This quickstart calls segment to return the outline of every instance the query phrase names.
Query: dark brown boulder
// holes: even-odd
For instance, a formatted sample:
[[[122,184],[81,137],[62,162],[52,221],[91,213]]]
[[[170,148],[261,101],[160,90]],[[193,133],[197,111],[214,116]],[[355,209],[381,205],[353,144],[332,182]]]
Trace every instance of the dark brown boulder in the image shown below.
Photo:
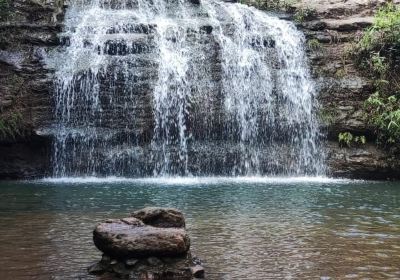
[[[188,252],[190,245],[190,240],[185,230],[181,228],[160,228],[146,225],[134,224],[130,224],[126,223],[125,219],[117,221],[109,221],[104,223],[100,223],[95,229],[93,233],[93,239],[97,248],[106,254],[116,259],[138,258],[155,257],[174,257],[183,255]]]
[[[199,259],[193,256],[189,249],[190,247],[190,240],[185,229],[185,222],[183,214],[176,209],[148,207],[137,211],[132,214],[133,217],[118,219],[107,219],[102,223],[98,224],[93,233],[93,237],[96,247],[104,253],[102,259],[88,268],[89,273],[94,274],[102,274],[108,272],[112,273],[118,277],[133,279],[174,279],[189,280],[204,277],[204,270]]]
[[[140,210],[133,212],[132,216],[143,221],[146,225],[150,225],[155,227],[164,228],[185,228],[185,220],[183,214],[179,211],[175,209],[170,208],[147,207]]]

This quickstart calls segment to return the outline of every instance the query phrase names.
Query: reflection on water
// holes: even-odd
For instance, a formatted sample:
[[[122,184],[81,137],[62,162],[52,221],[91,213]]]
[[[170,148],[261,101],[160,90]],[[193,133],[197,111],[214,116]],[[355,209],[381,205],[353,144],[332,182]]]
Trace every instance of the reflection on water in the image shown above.
[[[375,183],[323,180],[266,180],[254,178],[250,180],[194,179],[189,180],[91,180],[26,182],[0,183],[0,279],[97,279],[86,274],[86,267],[101,256],[92,243],[91,232],[97,222],[107,217],[121,217],[135,209],[147,206],[162,206],[175,207],[184,211],[192,239],[193,251],[205,261],[209,279],[362,279],[400,279],[400,183]]]

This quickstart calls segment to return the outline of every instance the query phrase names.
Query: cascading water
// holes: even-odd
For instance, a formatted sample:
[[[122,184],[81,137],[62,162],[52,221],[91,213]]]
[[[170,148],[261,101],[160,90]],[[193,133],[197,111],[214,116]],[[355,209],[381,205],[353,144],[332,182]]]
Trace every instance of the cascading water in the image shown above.
[[[225,175],[318,175],[324,172],[318,125],[315,114],[315,93],[309,73],[303,48],[304,38],[293,24],[244,5],[205,0],[201,2],[177,0],[75,0],[70,2],[65,21],[65,30],[61,35],[63,46],[56,52],[48,55],[48,66],[55,69],[56,124],[52,130],[54,135],[54,176],[76,176]]]

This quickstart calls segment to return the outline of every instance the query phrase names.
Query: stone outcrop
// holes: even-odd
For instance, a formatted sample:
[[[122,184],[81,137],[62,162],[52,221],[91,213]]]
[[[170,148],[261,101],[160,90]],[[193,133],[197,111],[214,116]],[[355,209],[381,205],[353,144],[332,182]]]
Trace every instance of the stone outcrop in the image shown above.
[[[50,148],[51,144],[49,138],[38,136],[31,136],[17,139],[13,139],[10,141],[0,141],[0,179],[19,179],[24,178],[31,179],[50,175],[49,165],[50,167],[50,155],[51,151]]]
[[[356,15],[363,17],[371,16],[376,9],[382,5],[388,2],[387,0],[297,0],[294,5],[297,8],[306,9],[310,9],[314,10],[316,14],[319,18],[326,19],[347,19],[348,17],[352,17]],[[393,3],[399,3],[399,0],[394,0]]]
[[[119,219],[111,219],[97,225],[93,233],[93,237],[94,243],[98,249],[104,253],[101,261],[93,264],[88,270],[93,274],[98,274],[111,273],[118,276],[131,279],[166,279],[164,277],[168,277],[167,279],[192,279],[193,277],[200,278],[204,278],[204,269],[201,265],[201,261],[191,255],[190,248],[190,240],[185,228],[185,222],[183,214],[175,209],[150,207],[134,212],[131,217]]]
[[[328,144],[328,165],[330,166],[331,174],[333,177],[360,179],[382,180],[399,178],[400,163],[399,158],[400,156],[398,152],[392,153],[378,148],[373,144],[368,144],[360,146],[344,147],[340,147],[337,142],[330,142]]]
[[[300,0],[294,7],[300,11],[305,9],[312,10],[312,16],[303,22],[299,23],[299,27],[304,31],[308,42],[308,51],[313,75],[317,83],[321,110],[320,114],[329,141],[327,145],[327,152],[330,174],[336,177],[343,177],[373,179],[400,178],[399,168],[400,164],[400,156],[392,151],[375,146],[376,136],[373,129],[368,123],[363,109],[365,100],[374,92],[373,82],[357,69],[353,63],[346,55],[355,40],[361,36],[363,29],[371,25],[375,11],[387,1],[377,0],[372,1],[362,0]],[[354,135],[366,136],[368,144],[364,146],[338,147],[338,134],[342,132],[350,132]],[[399,0],[394,0],[394,4],[400,4]]]
[[[143,221],[145,224],[150,225],[155,227],[168,228],[185,228],[185,222],[183,214],[175,209],[169,208],[146,207],[146,208],[136,211],[131,215],[138,219]]]
[[[58,45],[58,34],[62,28],[61,23],[63,16],[63,0],[15,0],[10,2],[9,7],[0,25],[0,123],[6,126],[9,119],[14,117],[17,121],[18,131],[12,131],[0,133],[0,179],[8,178],[12,179],[42,177],[48,175],[50,170],[50,159],[51,139],[43,134],[42,128],[53,120],[53,105],[51,89],[52,81],[44,62],[44,53]]]
[[[398,154],[374,147],[375,137],[373,128],[368,125],[363,114],[363,103],[374,90],[372,82],[356,69],[352,63],[345,55],[353,40],[361,35],[363,29],[371,24],[374,11],[387,1],[381,0],[299,0],[295,5],[296,10],[309,9],[314,11],[312,17],[300,24],[309,42],[313,40],[319,42],[320,46],[310,47],[309,54],[313,74],[320,92],[321,116],[324,121],[328,139],[328,162],[331,175],[342,177],[373,178],[400,178],[400,172],[396,172],[400,162]],[[0,179],[36,178],[48,175],[51,169],[50,160],[51,140],[44,129],[54,122],[51,70],[46,69],[44,62],[44,53],[53,49],[60,43],[57,35],[62,29],[62,21],[64,13],[64,2],[60,0],[13,0],[6,20],[0,23],[0,120],[18,114],[24,131],[22,135],[0,137]],[[363,147],[343,148],[339,147],[337,140],[339,132],[350,132],[356,135],[366,135],[369,144]],[[145,139],[150,139],[147,133],[143,133]],[[394,0],[394,4],[399,4],[400,0]]]
[[[174,228],[161,228],[136,224],[127,223],[123,220],[103,223],[99,224],[94,231],[94,240],[96,247],[108,255],[117,259],[130,258],[139,258],[155,256],[157,257],[170,256],[179,256],[185,254],[188,250],[190,246],[190,241],[184,229]]]

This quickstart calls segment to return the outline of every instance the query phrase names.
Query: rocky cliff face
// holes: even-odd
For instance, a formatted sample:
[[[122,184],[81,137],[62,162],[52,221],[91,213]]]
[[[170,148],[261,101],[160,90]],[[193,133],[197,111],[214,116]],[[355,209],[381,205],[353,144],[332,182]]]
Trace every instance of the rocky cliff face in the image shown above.
[[[309,55],[314,77],[316,79],[320,95],[321,117],[328,137],[328,163],[332,176],[373,179],[399,178],[400,157],[391,151],[378,148],[375,144],[375,135],[372,127],[367,124],[367,119],[363,111],[364,102],[374,90],[373,83],[355,68],[351,60],[347,59],[346,54],[351,47],[353,42],[362,34],[362,30],[371,25],[375,11],[387,1],[345,0],[314,1],[310,0],[303,0],[295,6],[300,14],[305,11],[311,11],[310,17],[304,19],[299,25],[304,31],[308,40]],[[341,148],[338,143],[338,133],[347,132],[360,136],[366,136],[368,144],[345,148]],[[396,5],[399,1],[394,1]]]
[[[399,177],[400,158],[391,152],[376,147],[373,129],[367,125],[362,109],[364,101],[374,90],[371,81],[364,77],[345,56],[346,51],[355,37],[360,36],[362,29],[370,25],[374,11],[386,1],[350,0],[339,0],[321,1],[303,0],[295,6],[298,11],[313,10],[313,16],[304,18],[299,26],[305,31],[309,44],[309,55],[313,72],[320,93],[321,115],[328,138],[328,162],[332,176],[382,179]],[[0,178],[29,178],[45,176],[51,169],[50,161],[51,139],[40,130],[52,123],[54,114],[51,86],[52,81],[51,74],[45,67],[43,60],[44,53],[60,44],[57,34],[61,31],[64,7],[64,2],[60,0],[16,0],[11,3],[7,21],[0,22],[0,124],[10,119],[17,119],[17,133],[4,133],[0,135]],[[337,140],[339,132],[350,132],[356,135],[365,135],[368,141],[368,145],[350,148],[340,148]]]
[[[53,106],[51,90],[51,79],[42,59],[46,49],[55,47],[59,42],[57,35],[60,30],[63,12],[63,2],[59,0],[16,0],[10,1],[3,19],[0,23],[0,138],[0,178],[29,178],[42,176],[48,173],[50,162],[50,146],[51,140],[46,137],[40,136],[40,128],[46,123],[50,122],[53,117]]]

